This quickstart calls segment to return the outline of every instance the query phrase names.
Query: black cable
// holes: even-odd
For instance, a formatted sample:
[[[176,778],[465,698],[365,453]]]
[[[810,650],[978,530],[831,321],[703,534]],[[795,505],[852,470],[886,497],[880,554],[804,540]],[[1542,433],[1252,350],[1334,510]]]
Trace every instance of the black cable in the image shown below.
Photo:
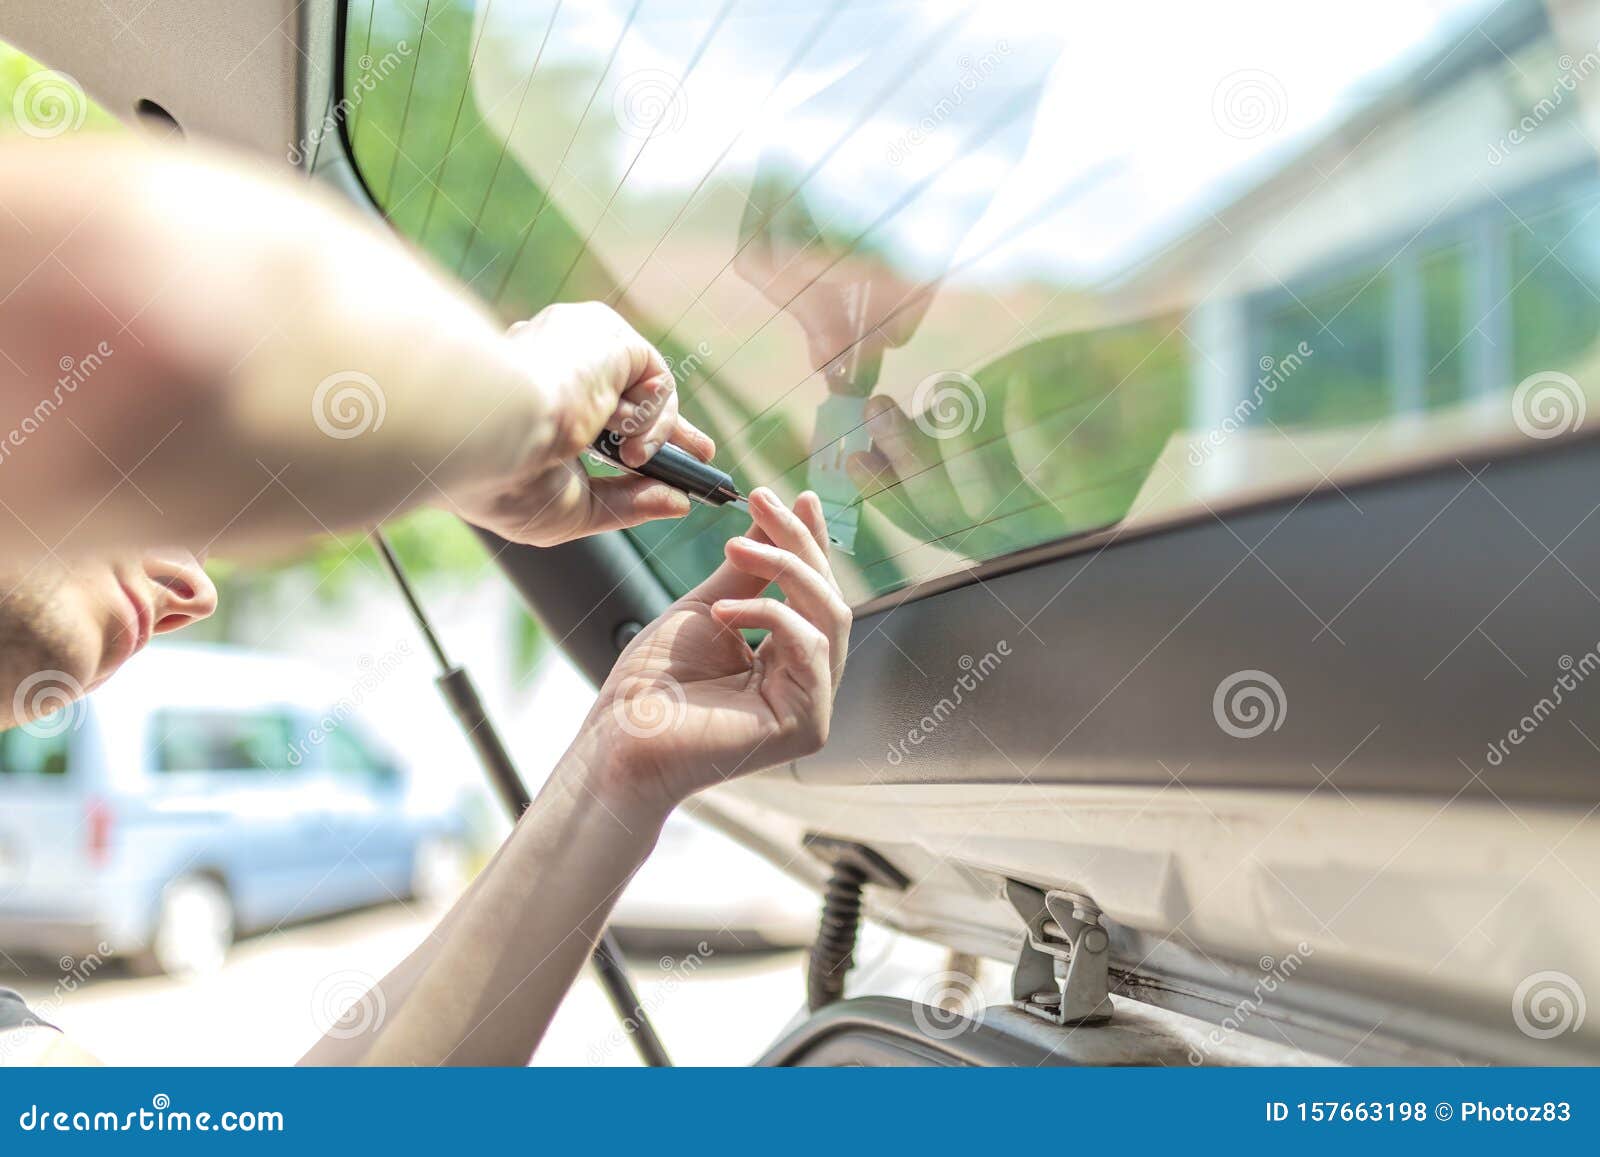
[[[435,682],[514,822],[531,803],[531,795],[486,711],[467,670],[450,663],[391,546],[381,530],[373,528],[370,538],[393,578],[441,671]],[[622,959],[620,947],[609,928],[604,928],[590,956],[607,996],[643,1062],[652,1067],[670,1067],[670,1060],[635,991]]]

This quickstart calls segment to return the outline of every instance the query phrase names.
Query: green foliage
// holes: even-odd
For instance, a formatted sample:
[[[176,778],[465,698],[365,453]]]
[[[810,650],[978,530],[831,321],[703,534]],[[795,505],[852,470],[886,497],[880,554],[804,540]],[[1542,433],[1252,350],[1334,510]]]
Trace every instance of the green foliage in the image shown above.
[[[37,79],[29,85],[30,78],[47,71],[45,66],[6,44],[0,41],[0,138],[36,126],[19,123],[18,116],[28,116],[27,105],[30,93],[38,93],[38,100],[43,101],[42,112],[51,117],[66,116],[61,123],[69,126],[77,122],[81,113],[81,124],[75,130],[69,127],[66,131],[103,131],[120,127],[116,119],[81,92],[73,82],[64,81],[50,92],[39,92]]]

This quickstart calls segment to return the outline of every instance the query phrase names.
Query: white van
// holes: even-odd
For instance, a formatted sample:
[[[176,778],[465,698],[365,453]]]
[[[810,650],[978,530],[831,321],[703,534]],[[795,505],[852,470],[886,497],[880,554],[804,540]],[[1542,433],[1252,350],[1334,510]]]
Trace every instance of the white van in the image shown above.
[[[237,934],[359,906],[443,891],[459,876],[464,829],[459,815],[421,812],[407,805],[408,769],[342,704],[314,692],[318,672],[290,660],[227,647],[164,645],[137,656],[115,680],[61,712],[0,734],[0,952],[128,957],[154,969],[183,974],[217,968]]]

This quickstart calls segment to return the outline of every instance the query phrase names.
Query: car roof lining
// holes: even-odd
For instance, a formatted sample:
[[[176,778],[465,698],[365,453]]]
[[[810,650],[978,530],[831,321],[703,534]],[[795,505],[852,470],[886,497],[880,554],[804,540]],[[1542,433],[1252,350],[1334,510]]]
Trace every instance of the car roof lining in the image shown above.
[[[141,101],[151,101],[171,116],[187,135],[207,138],[284,160],[302,132],[304,107],[325,108],[333,80],[333,44],[339,0],[151,0],[130,14],[97,0],[7,0],[0,18],[0,37],[56,70],[70,74],[107,112],[134,124]]]

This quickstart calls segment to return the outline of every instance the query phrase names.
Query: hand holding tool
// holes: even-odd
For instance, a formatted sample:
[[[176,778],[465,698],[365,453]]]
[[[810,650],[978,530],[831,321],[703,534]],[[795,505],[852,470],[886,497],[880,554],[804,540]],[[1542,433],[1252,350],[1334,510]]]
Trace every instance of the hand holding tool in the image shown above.
[[[673,444],[664,444],[647,462],[636,468],[628,466],[622,461],[620,454],[622,435],[611,431],[603,431],[592,444],[591,455],[606,464],[625,471],[664,482],[702,504],[717,507],[729,506],[748,511],[747,499],[739,491],[731,476]]]

